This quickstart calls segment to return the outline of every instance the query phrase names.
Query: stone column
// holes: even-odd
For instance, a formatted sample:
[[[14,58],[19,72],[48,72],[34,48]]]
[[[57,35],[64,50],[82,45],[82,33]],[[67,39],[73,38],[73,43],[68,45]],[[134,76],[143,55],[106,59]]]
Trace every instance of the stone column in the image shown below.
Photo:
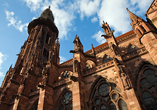
[[[82,81],[78,81],[74,82],[73,80],[72,85],[72,90],[73,104],[73,110],[87,110],[87,106],[85,101],[85,97],[84,84]],[[77,76],[75,73],[75,78]]]
[[[53,88],[47,85],[46,84],[45,88],[40,88],[40,91],[38,105],[38,110],[54,110],[53,107]]]
[[[156,33],[150,32],[148,33],[142,36],[144,37],[141,38],[141,42],[145,47],[147,51],[148,51],[151,58],[152,58],[154,64],[155,63],[157,66],[157,37]]]

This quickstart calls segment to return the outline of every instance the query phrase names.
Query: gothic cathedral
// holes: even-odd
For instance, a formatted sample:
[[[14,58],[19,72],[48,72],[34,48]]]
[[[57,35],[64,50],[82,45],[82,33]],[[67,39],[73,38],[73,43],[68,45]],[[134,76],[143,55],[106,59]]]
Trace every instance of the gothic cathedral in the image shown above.
[[[73,58],[59,65],[60,60],[59,55],[60,44],[58,38],[58,34],[59,32],[54,22],[54,17],[50,8],[44,10],[40,17],[29,23],[28,30],[29,35],[23,46],[21,47],[21,51],[14,67],[10,67],[6,75],[0,88],[0,109],[3,110],[157,110],[157,0],[153,0],[145,15],[147,19],[147,22],[127,9],[131,22],[132,30],[115,38],[112,30],[106,22],[101,23],[105,34],[101,36],[108,41],[96,47],[92,47],[92,49],[84,52],[82,43],[78,36],[76,35],[73,42],[74,44],[74,49],[69,52],[73,54]]]

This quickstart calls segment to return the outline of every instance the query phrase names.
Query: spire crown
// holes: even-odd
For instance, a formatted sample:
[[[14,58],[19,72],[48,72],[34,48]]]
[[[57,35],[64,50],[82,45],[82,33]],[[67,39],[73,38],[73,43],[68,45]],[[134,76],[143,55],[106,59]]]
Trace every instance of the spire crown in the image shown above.
[[[102,27],[106,35],[112,32],[111,31],[111,30],[107,22],[106,23],[103,21]]]
[[[50,8],[50,5],[48,8],[44,10],[40,16],[40,17],[44,18],[48,18],[54,22],[54,17],[52,12]]]
[[[131,23],[132,26],[136,24],[143,19],[140,17],[139,17],[130,11],[129,10],[127,7],[126,9],[128,12],[130,17]]]

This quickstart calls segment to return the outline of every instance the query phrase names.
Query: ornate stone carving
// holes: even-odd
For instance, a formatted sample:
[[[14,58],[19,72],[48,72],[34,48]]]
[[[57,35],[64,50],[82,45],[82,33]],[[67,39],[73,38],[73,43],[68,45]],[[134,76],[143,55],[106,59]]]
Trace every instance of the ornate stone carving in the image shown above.
[[[81,72],[80,69],[81,71],[80,64],[76,59],[74,62],[74,72],[77,72],[79,75]]]
[[[43,82],[39,83],[38,87],[43,88],[45,87],[48,82],[48,74],[49,76],[48,72],[49,68],[49,64],[47,64],[47,65],[43,67],[42,74],[42,81]]]
[[[110,33],[111,31],[111,30],[108,24],[107,25],[107,21],[106,23],[103,21],[102,27],[106,35]]]
[[[121,66],[119,66],[119,74],[124,88],[124,90],[130,89],[131,86],[128,75],[126,74]]]
[[[119,54],[118,47],[114,44],[112,44],[112,47],[116,55],[118,55]]]
[[[116,65],[118,66],[120,63],[118,59],[114,57],[113,59]]]

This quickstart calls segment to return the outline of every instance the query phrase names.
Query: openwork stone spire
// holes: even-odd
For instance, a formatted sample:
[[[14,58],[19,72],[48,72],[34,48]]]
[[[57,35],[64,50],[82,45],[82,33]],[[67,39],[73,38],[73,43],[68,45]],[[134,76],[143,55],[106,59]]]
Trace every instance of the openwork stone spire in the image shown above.
[[[139,17],[130,11],[129,12],[128,8],[126,8],[129,14],[131,22],[131,25],[132,27],[140,21],[142,21],[142,19],[143,18]]]
[[[47,18],[53,21],[54,23],[54,17],[52,11],[50,9],[50,5],[49,8],[45,9],[40,16],[40,17]]]

